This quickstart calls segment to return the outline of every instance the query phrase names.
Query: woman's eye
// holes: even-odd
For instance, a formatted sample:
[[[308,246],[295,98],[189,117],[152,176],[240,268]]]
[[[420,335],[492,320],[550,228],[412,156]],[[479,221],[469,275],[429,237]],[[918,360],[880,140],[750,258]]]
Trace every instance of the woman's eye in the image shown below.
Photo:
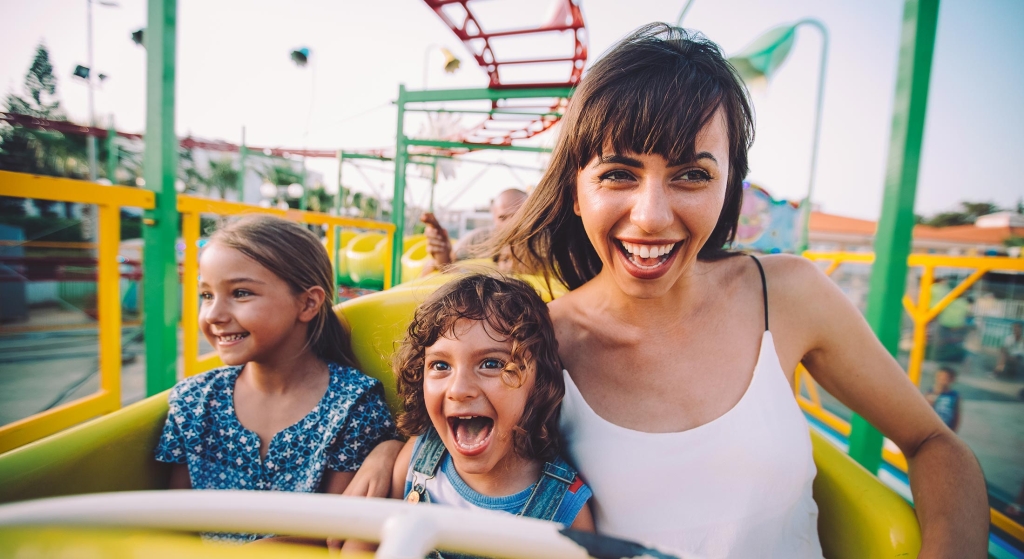
[[[493,358],[489,358],[484,360],[481,364],[481,367],[485,369],[503,369],[505,365],[505,362],[501,360]]]
[[[635,179],[629,172],[622,170],[614,170],[603,174],[600,176],[600,180],[615,183],[627,182]]]
[[[680,179],[692,182],[705,182],[711,180],[710,174],[703,170],[699,169],[693,169],[685,172],[680,175]]]

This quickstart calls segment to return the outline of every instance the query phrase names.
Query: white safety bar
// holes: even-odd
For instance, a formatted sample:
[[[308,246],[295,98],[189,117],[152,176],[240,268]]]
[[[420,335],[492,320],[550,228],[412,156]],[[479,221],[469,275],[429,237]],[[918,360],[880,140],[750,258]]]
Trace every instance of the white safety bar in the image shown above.
[[[412,505],[402,501],[348,497],[334,495],[264,491],[168,490],[106,493],[44,499],[0,506],[0,526],[54,525],[162,529],[196,532],[268,533],[319,538],[354,539],[381,542],[376,557],[380,559],[422,559],[431,549],[444,549],[473,555],[545,559],[583,559],[590,556],[585,548],[561,532],[560,524],[490,511],[467,510],[433,505]],[[697,559],[691,556],[678,555],[682,559]]]

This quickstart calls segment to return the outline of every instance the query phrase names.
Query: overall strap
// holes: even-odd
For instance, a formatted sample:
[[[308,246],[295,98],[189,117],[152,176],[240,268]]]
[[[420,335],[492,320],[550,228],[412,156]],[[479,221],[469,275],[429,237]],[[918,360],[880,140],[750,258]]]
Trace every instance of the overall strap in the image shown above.
[[[434,477],[441,463],[446,451],[444,444],[436,430],[431,425],[422,436],[422,441],[417,452],[413,457],[413,470],[430,478]]]
[[[569,487],[574,483],[577,477],[576,472],[563,460],[556,458],[554,463],[548,461],[544,464],[542,476],[535,486],[534,490],[519,516],[548,520],[553,520]]]
[[[753,259],[757,266],[760,274],[762,286],[764,311],[765,331],[769,331],[768,310],[768,297],[766,281],[766,277],[762,265],[757,257],[753,255],[748,255]]]

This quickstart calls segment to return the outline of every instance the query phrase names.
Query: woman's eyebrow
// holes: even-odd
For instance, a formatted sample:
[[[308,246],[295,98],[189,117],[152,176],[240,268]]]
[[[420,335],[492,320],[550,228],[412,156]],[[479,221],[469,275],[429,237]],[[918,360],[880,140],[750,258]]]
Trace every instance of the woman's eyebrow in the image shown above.
[[[709,152],[700,152],[694,155],[692,161],[683,161],[673,162],[669,164],[672,166],[682,166],[688,163],[695,162],[702,159],[709,159],[717,165],[718,163],[717,159]]]
[[[616,154],[602,155],[599,161],[603,164],[622,164],[638,168],[643,168],[643,164],[638,160],[627,156]]]

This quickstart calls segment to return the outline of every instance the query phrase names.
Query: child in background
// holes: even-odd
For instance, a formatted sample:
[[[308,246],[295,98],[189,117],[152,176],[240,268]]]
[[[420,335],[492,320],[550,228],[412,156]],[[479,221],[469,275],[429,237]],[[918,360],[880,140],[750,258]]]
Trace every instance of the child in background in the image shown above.
[[[263,490],[342,493],[371,449],[380,441],[395,438],[395,428],[379,382],[357,371],[348,334],[332,310],[334,287],[332,269],[325,249],[311,232],[295,223],[269,216],[248,216],[215,232],[200,259],[200,329],[227,366],[179,381],[169,395],[170,410],[156,453],[156,460],[173,464],[170,488]],[[226,534],[218,538],[246,542],[264,537],[250,534]]]
[[[487,509],[558,522],[576,529],[593,531],[593,520],[587,502],[592,493],[573,468],[560,457],[561,441],[558,429],[558,416],[564,388],[554,334],[547,308],[533,288],[521,281],[480,274],[464,276],[441,287],[418,308],[394,363],[399,391],[405,409],[398,419],[399,430],[411,437],[399,454],[393,472],[391,497],[470,509]],[[345,551],[353,551],[355,542],[347,542]]]
[[[936,373],[933,386],[930,392],[925,397],[939,416],[948,427],[955,432],[958,427],[960,419],[960,394],[951,388],[956,379],[956,372],[950,367],[944,366],[939,368]]]

